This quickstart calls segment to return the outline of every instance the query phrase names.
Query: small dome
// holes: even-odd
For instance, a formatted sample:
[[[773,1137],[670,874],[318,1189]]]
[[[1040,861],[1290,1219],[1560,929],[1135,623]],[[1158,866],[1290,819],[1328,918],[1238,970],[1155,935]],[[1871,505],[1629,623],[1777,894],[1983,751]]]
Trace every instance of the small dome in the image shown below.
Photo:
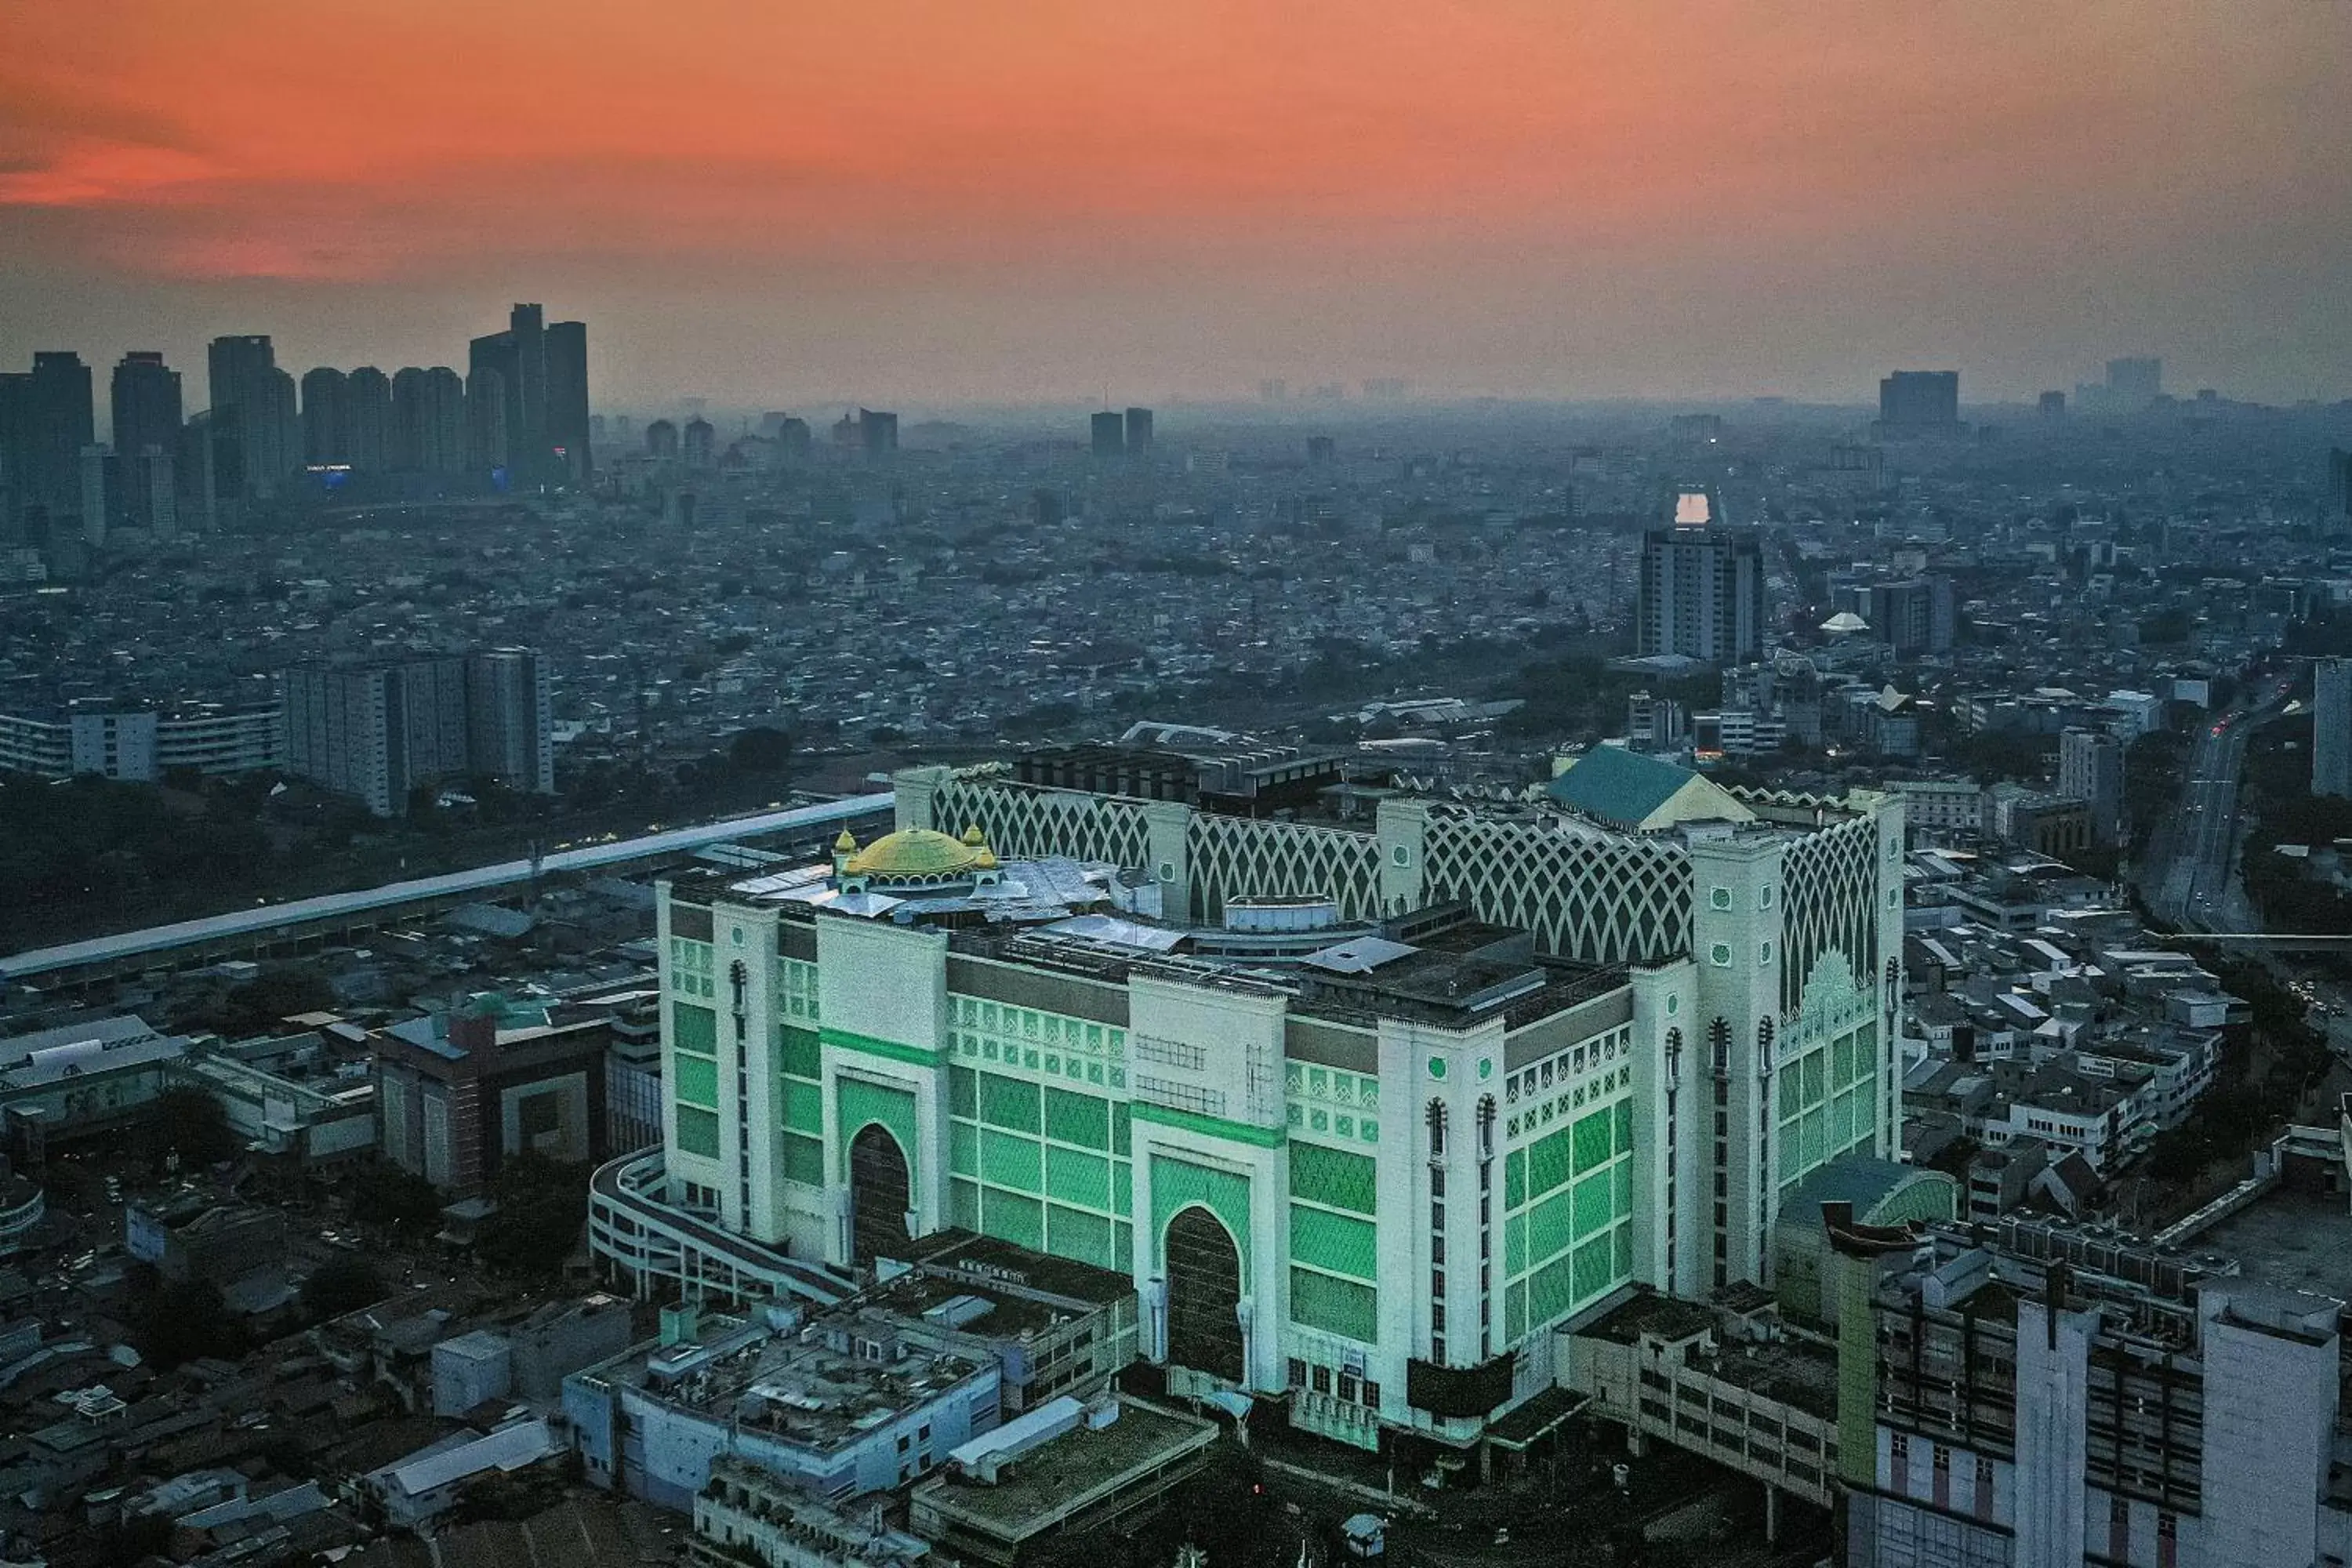
[[[969,825],[962,837],[961,842],[968,847],[978,848],[984,846],[986,840],[978,824]]]
[[[856,840],[852,833],[845,826],[835,842],[834,847],[836,852],[854,853],[859,848]]]
[[[844,864],[845,874],[886,879],[929,879],[950,878],[971,868],[980,852],[952,836],[931,829],[916,828],[891,833],[877,839]]]

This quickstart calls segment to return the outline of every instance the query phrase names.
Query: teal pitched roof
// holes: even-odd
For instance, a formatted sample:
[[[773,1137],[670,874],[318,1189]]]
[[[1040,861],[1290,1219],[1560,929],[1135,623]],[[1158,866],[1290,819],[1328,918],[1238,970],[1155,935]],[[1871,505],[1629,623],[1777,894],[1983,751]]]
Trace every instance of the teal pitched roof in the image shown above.
[[[1626,826],[1639,826],[1698,774],[1679,766],[1617,746],[1600,746],[1592,749],[1548,785],[1551,798],[1601,821]]]

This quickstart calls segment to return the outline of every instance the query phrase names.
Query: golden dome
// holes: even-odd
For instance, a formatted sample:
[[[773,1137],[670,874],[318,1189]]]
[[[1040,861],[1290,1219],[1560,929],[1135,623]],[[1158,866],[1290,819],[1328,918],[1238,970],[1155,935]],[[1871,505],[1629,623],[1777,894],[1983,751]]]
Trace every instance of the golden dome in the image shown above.
[[[841,832],[835,842],[834,847],[836,852],[846,853],[855,853],[859,847],[853,834],[845,826]]]
[[[961,842],[967,846],[975,848],[982,847],[986,842],[982,830],[977,824],[969,825],[962,837]]]
[[[929,879],[950,878],[973,867],[981,852],[949,834],[930,829],[916,828],[887,834],[850,858],[842,868],[846,875],[890,879]]]

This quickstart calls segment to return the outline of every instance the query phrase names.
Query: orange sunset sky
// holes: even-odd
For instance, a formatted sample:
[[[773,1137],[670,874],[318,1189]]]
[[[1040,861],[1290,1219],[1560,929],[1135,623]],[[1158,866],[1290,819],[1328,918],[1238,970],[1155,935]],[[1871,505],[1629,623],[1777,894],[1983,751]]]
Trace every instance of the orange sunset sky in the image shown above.
[[[2278,400],[2352,393],[2352,0],[1604,0],[1205,4],[858,0],[822,6],[715,0],[18,0],[0,8],[0,363],[60,346],[105,365],[127,347],[163,347],[201,391],[201,342],[219,331],[272,331],[284,364],[452,363],[519,298],[590,321],[600,401],[614,408],[701,394],[724,405],[859,397],[907,405],[1235,395],[1274,374],[1299,383],[1397,374],[1431,392],[1580,396],[1786,395],[1863,402],[1893,365],[1957,365],[1971,400],[2074,384],[2115,353],[2162,353],[2172,383]]]

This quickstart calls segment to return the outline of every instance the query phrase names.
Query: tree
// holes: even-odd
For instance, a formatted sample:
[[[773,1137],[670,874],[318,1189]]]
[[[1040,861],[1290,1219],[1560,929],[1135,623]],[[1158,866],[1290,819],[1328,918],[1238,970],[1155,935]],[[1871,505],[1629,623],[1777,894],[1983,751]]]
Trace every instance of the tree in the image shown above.
[[[161,1150],[177,1152],[184,1163],[205,1166],[233,1157],[241,1144],[228,1124],[218,1102],[208,1091],[181,1084],[164,1089],[152,1103],[153,1131]]]
[[[307,1315],[320,1321],[341,1316],[382,1299],[385,1290],[373,1263],[363,1256],[346,1254],[328,1259],[310,1274],[300,1288],[300,1303]]]
[[[559,1270],[578,1242],[586,1218],[588,1172],[582,1166],[560,1163],[527,1152],[506,1160],[491,1186],[498,1211],[483,1223],[476,1247],[476,1255],[490,1267],[524,1275],[550,1275]]]
[[[386,1163],[363,1170],[355,1180],[352,1196],[352,1215],[360,1222],[411,1236],[428,1233],[438,1226],[443,1202],[440,1193],[423,1177]]]
[[[730,766],[739,772],[768,774],[782,773],[789,769],[793,752],[793,742],[789,734],[773,727],[754,725],[739,731],[730,742],[729,760]]]
[[[193,1279],[182,1282],[160,1284],[143,1293],[133,1308],[130,1325],[131,1338],[147,1362],[158,1370],[169,1370],[187,1361],[207,1356],[233,1357],[243,1352],[245,1334],[229,1315],[217,1291],[205,1281]]]

